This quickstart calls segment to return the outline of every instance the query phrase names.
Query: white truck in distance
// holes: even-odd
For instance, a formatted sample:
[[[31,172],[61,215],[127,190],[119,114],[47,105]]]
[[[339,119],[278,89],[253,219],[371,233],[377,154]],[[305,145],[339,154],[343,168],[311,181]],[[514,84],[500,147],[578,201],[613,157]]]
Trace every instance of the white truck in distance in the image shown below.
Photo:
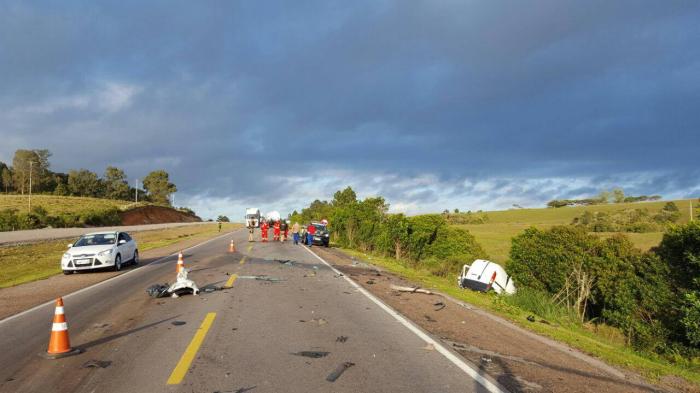
[[[257,208],[247,208],[246,211],[246,217],[245,215],[246,223],[246,227],[249,228],[256,228],[260,226],[261,216],[260,210]]]

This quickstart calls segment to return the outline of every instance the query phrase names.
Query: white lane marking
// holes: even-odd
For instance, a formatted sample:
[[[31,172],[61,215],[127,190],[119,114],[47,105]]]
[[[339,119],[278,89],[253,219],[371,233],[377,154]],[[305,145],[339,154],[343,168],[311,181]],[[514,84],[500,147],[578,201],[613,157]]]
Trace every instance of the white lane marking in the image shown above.
[[[163,257],[144,266],[140,266],[126,272],[97,283],[85,288],[76,291],[62,297],[65,299],[95,288],[111,281],[128,275],[141,269],[154,265],[171,257],[177,256],[180,251]],[[30,313],[55,302],[55,299],[47,302],[6,318],[0,321],[0,326],[5,323]],[[189,251],[216,240],[229,235],[233,232],[241,230],[239,229],[217,237],[208,240],[191,247],[185,249],[182,251]]]
[[[52,326],[52,331],[66,331],[68,328],[67,323],[65,322],[61,323],[53,323]]]
[[[369,299],[428,344],[432,344],[434,348],[455,365],[475,380],[491,393],[507,393],[476,370],[454,354],[441,344],[429,336],[413,324],[392,308],[384,303],[331,265],[307,247],[302,247],[305,249],[337,274],[339,274],[348,282]]]

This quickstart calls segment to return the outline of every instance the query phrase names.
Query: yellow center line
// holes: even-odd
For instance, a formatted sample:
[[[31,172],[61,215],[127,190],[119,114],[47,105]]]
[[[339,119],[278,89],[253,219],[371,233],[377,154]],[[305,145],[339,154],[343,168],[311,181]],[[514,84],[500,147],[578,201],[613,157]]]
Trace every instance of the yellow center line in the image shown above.
[[[248,245],[247,250],[249,252],[252,250],[253,246],[252,244],[250,245]]]
[[[242,256],[244,257],[240,260],[239,264],[242,265],[246,262],[247,256]]]
[[[190,343],[183,354],[178,363],[172,372],[167,382],[168,385],[172,385],[179,384],[184,378],[202,343],[216,316],[216,313],[208,313],[201,324]]]
[[[230,288],[232,287],[234,282],[237,278],[237,276],[238,275],[234,274],[230,276],[230,277],[224,286],[224,288]]]

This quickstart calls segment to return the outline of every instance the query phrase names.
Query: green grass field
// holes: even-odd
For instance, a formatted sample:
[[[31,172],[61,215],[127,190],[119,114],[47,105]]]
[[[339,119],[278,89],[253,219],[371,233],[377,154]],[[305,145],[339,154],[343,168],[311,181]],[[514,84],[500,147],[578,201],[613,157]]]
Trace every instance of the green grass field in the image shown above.
[[[67,243],[76,239],[65,239],[60,240],[22,245],[0,247],[0,288],[13,286],[50,277],[61,273],[60,263],[61,255],[65,252]],[[133,237],[138,242],[138,247],[141,252],[174,244],[187,239],[202,239],[218,234],[218,223],[201,225],[187,226],[160,230],[137,232],[132,233]],[[224,223],[222,230],[239,228],[242,224]]]
[[[122,210],[136,206],[135,202],[85,197],[40,195],[32,195],[32,206],[40,206],[47,210],[48,214],[53,215],[64,213],[75,213],[87,210],[100,210],[108,208],[117,208]],[[28,212],[29,208],[27,195],[0,195],[0,210],[7,209],[16,209],[20,212]]]
[[[572,220],[587,211],[596,212],[612,212],[628,209],[643,208],[647,209],[652,213],[658,212],[668,201],[659,201],[655,202],[646,202],[557,208],[523,209],[486,212],[490,221],[484,224],[465,224],[456,226],[469,230],[484,248],[494,262],[502,263],[507,261],[510,248],[511,238],[524,230],[532,226],[543,229],[556,225],[563,225],[570,224]],[[649,233],[625,233],[637,247],[646,250],[658,245],[663,235],[662,231]],[[698,209],[697,200],[678,200],[674,201],[679,208],[681,214],[678,223],[687,223],[690,217],[689,204],[693,201],[693,210]],[[598,233],[598,235],[605,237],[613,233]]]

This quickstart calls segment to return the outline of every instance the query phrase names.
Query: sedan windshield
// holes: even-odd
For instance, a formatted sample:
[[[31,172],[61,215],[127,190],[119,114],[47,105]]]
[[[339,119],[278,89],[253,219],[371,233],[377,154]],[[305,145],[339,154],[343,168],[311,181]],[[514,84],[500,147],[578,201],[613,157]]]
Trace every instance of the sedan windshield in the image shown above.
[[[325,225],[317,224],[312,224],[316,227],[317,231],[326,231],[326,227]]]
[[[97,234],[93,235],[86,235],[81,237],[72,247],[78,247],[100,245],[110,245],[115,243],[116,238],[115,234]]]

